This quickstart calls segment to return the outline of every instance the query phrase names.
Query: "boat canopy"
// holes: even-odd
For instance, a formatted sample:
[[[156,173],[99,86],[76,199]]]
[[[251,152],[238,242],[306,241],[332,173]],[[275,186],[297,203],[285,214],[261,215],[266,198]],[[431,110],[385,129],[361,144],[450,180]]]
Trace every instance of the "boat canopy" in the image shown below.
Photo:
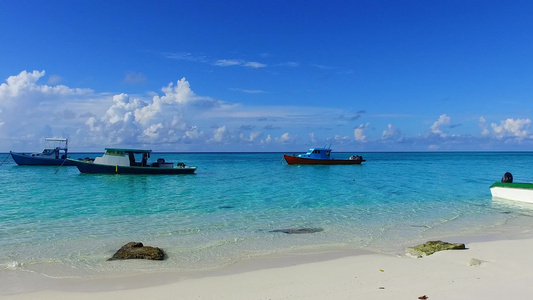
[[[55,151],[64,150],[66,153],[68,150],[68,138],[45,138],[45,141],[48,142],[54,142],[53,147],[55,148],[49,148],[42,152],[45,153],[46,150],[51,151]],[[65,143],[64,146],[65,147],[60,147],[63,146],[61,143],[59,147],[55,142]],[[48,144],[51,146],[52,146],[52,144]]]
[[[151,153],[152,151],[153,150],[135,149],[116,148],[105,148],[106,152],[106,154],[110,154],[114,152],[132,153],[136,154],[147,153]]]
[[[66,138],[45,138],[45,141],[58,142],[68,142],[68,139]]]

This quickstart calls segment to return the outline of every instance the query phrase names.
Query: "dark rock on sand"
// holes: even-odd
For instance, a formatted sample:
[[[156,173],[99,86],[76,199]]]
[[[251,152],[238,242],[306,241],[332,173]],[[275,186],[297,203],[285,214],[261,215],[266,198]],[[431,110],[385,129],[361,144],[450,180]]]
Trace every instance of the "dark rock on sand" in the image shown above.
[[[165,252],[161,249],[156,247],[146,246],[139,242],[130,242],[120,248],[109,260],[110,261],[114,260],[133,259],[163,260],[165,259]]]
[[[465,244],[461,243],[451,243],[440,241],[429,241],[424,244],[419,245],[412,247],[407,248],[407,252],[418,257],[422,257],[425,256],[430,255],[436,252],[446,250],[459,250],[466,249]]]
[[[269,231],[270,232],[279,232],[289,234],[299,234],[314,233],[323,231],[323,229],[321,228],[299,228],[297,229],[280,229]]]

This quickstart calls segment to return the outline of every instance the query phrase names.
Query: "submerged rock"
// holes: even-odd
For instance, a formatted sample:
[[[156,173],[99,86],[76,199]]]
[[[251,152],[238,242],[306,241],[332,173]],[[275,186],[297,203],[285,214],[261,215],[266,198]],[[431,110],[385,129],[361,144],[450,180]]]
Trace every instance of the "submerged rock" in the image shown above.
[[[224,205],[222,206],[217,207],[220,209],[230,209],[234,208],[234,206],[226,205]]]
[[[156,247],[146,246],[139,242],[130,242],[120,248],[109,260],[110,261],[116,260],[131,259],[137,259],[160,260],[165,260],[165,252],[161,249]]]
[[[451,243],[440,241],[429,241],[424,244],[419,245],[412,247],[407,248],[407,252],[418,257],[422,257],[425,256],[430,255],[436,252],[446,250],[451,250],[466,249],[465,244],[461,243]]]
[[[269,231],[270,232],[279,232],[289,234],[299,234],[314,233],[323,231],[323,229],[321,228],[299,228],[297,229],[280,229]]]

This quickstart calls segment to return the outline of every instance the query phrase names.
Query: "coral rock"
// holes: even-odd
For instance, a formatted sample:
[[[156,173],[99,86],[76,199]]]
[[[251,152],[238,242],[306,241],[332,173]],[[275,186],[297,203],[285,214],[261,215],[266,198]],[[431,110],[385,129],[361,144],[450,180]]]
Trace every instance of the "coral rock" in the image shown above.
[[[461,243],[451,243],[440,241],[428,241],[427,243],[412,247],[407,248],[407,252],[420,258],[424,256],[430,255],[436,252],[445,250],[449,250],[466,249],[465,244]]]
[[[156,247],[146,246],[139,242],[130,242],[120,248],[109,260],[110,261],[114,260],[133,259],[163,260],[164,260],[166,255],[162,249]]]

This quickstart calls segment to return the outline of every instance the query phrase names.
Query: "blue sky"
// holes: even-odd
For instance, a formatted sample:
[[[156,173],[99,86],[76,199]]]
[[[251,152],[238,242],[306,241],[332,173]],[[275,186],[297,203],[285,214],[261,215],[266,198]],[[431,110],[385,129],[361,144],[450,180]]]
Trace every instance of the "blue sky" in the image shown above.
[[[23,1],[3,1],[0,13],[0,151],[37,151],[44,147],[44,137],[69,137],[72,151],[98,151],[110,146],[149,148],[155,151],[303,151],[311,147],[331,144],[334,151],[466,151],[533,150],[531,120],[533,113],[533,1],[279,1]]]

